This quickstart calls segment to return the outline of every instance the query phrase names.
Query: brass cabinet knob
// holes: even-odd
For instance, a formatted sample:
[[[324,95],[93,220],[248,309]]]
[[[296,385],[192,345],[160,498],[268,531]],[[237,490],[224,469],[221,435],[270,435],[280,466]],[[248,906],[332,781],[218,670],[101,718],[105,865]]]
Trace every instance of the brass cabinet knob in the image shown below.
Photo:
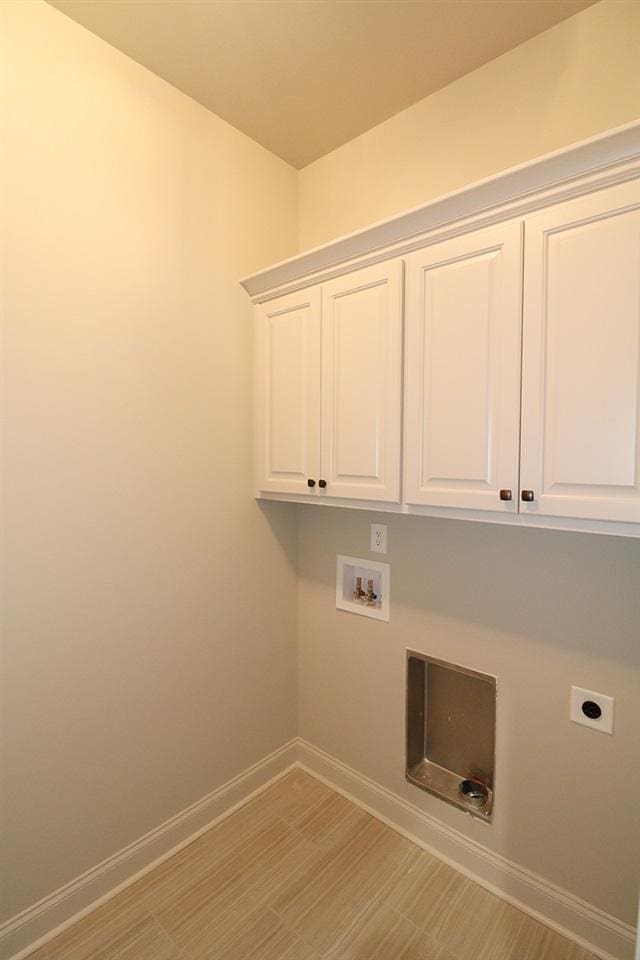
[[[521,497],[522,501],[527,502],[534,502],[534,491],[532,490],[523,489],[521,492]]]
[[[500,489],[499,496],[501,501],[512,501],[512,489]]]
[[[320,488],[326,488],[327,484],[326,480],[322,479],[320,479],[318,483]]]
[[[313,488],[315,485],[316,481],[313,479],[309,478],[307,481],[307,483],[308,487]]]

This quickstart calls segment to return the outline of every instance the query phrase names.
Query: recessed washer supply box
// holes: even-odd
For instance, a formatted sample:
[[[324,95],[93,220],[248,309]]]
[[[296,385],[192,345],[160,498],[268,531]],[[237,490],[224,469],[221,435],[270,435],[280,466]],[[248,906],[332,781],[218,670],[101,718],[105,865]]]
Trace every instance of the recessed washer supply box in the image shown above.
[[[389,621],[390,609],[390,569],[389,564],[366,559],[337,555],[336,589],[336,607],[341,610],[385,621]]]

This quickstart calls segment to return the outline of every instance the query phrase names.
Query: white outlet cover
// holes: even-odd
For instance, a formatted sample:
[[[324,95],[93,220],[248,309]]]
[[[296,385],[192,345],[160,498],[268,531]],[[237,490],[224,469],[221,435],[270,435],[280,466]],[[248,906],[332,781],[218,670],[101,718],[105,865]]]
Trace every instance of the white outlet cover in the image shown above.
[[[371,552],[386,554],[387,550],[387,526],[384,524],[371,524],[370,548]]]
[[[612,735],[614,722],[614,699],[606,695],[572,685],[571,690],[571,704],[570,717],[572,721],[603,733]],[[599,718],[590,718],[584,711],[582,706],[586,703],[594,703],[600,708],[601,714]]]

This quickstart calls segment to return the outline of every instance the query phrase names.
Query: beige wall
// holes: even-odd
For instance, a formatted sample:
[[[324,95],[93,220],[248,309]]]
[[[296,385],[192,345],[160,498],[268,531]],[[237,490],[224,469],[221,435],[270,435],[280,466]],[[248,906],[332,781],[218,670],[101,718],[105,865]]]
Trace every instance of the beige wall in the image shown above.
[[[640,617],[640,541],[420,518],[380,517],[389,527],[393,607],[389,625],[335,611],[335,554],[367,556],[371,513],[304,507],[299,514],[299,607],[300,735],[475,839],[621,918],[635,923],[640,872],[640,828],[629,790],[637,790],[640,765],[637,706]],[[320,243],[518,163],[640,116],[640,4],[604,0],[380,125],[301,171],[300,188],[302,248]],[[404,782],[404,651],[409,647],[499,676],[496,817],[489,829]],[[612,739],[569,723],[567,713],[571,683],[616,697],[616,733]],[[584,779],[595,774],[598,786],[591,795]]]
[[[630,799],[640,788],[640,741],[637,718],[640,617],[640,542],[622,538],[505,527],[498,525],[307,506],[299,508],[299,580],[300,736],[470,837],[628,922],[635,922],[640,871],[640,828],[637,805]],[[405,650],[409,648],[498,676],[495,817],[490,827],[404,782]],[[335,610],[336,554],[369,557],[369,524],[375,520],[388,524],[388,557],[391,567],[391,618],[388,624]],[[616,725],[612,738],[569,722],[569,688],[573,683],[615,697]]]
[[[514,49],[379,125],[300,171],[300,246],[305,250],[515,165],[640,117],[640,4],[634,0],[603,0],[595,5]]]
[[[157,825],[295,735],[295,518],[288,507],[260,508],[251,497],[251,306],[237,278],[296,251],[297,177],[295,170],[43,2],[3,2],[5,197],[4,212],[4,629],[4,912],[11,916]]]

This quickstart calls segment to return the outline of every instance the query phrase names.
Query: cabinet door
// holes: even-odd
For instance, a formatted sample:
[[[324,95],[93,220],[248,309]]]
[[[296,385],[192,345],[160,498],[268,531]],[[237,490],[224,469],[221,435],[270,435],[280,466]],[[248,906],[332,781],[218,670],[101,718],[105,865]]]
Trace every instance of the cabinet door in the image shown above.
[[[405,430],[405,500],[412,504],[510,512],[517,512],[518,492],[521,325],[522,223],[511,222],[445,241],[416,252],[406,258],[407,280]],[[511,491],[511,499],[500,499],[500,490]]]
[[[318,480],[320,443],[320,318],[321,296],[319,287],[315,287],[270,301],[257,307],[256,326],[256,377],[255,414],[256,446],[256,486],[259,491],[316,495],[317,486],[310,488],[307,483],[308,479]]]
[[[640,384],[639,367],[640,325],[640,186],[636,181],[560,204],[528,218],[525,225],[525,279],[523,368],[521,488],[532,491],[533,501],[520,503],[521,511],[543,515],[640,522],[639,415]]]
[[[360,270],[326,283],[323,287],[322,342],[322,403],[321,474],[327,485],[323,492],[330,496],[399,502],[402,318],[402,261],[396,260]]]

